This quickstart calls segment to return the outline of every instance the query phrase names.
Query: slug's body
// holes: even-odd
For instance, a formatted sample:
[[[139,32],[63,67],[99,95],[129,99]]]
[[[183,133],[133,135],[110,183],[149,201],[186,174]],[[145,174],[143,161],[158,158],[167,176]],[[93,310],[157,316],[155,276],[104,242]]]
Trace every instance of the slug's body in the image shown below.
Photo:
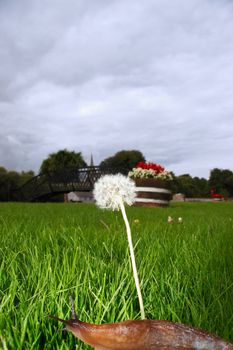
[[[198,350],[233,350],[233,345],[216,336],[198,329],[181,324],[167,321],[145,320],[131,320],[117,323],[98,325],[91,324],[83,322],[77,319],[77,317],[73,309],[71,320],[63,320],[53,316],[53,318],[62,322],[66,325],[66,329],[71,332],[77,337],[97,350],[172,350],[187,349]]]

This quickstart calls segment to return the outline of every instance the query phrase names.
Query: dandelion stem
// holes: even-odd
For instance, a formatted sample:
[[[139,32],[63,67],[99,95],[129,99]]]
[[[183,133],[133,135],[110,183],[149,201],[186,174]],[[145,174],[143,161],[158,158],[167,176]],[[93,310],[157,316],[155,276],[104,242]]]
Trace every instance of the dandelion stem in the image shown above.
[[[120,199],[120,207],[125,224],[127,233],[127,235],[129,246],[130,253],[132,266],[134,278],[136,286],[139,302],[141,314],[141,318],[144,319],[145,319],[145,314],[142,296],[141,291],[138,274],[136,264],[132,239],[130,226],[128,220],[125,209],[122,199]]]

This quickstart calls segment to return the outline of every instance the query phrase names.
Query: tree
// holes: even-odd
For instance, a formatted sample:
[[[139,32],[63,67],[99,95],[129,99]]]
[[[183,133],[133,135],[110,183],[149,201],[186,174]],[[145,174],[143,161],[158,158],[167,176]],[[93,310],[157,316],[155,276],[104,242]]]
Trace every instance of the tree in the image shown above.
[[[217,193],[220,193],[227,197],[229,196],[233,196],[233,172],[228,169],[221,169],[215,168],[211,170],[209,179],[210,187],[216,190]]]
[[[222,173],[221,169],[215,168],[211,170],[209,180],[210,187],[215,189],[218,193],[219,192],[222,190]]]
[[[31,171],[22,171],[20,174],[19,186],[21,186],[27,182],[35,176],[35,173],[34,172],[30,170]]]
[[[233,197],[233,173],[232,171],[232,175],[228,176],[225,181],[225,188],[227,191],[229,196],[232,197]]]
[[[4,167],[0,167],[0,201],[4,201],[7,200],[8,194],[8,188],[7,179],[8,181],[7,175],[7,171]]]
[[[67,151],[69,150],[65,149],[59,151],[55,153],[51,153],[48,157],[48,158],[43,161],[40,168],[40,172],[43,173],[51,172],[55,172],[69,168],[74,167],[80,168],[85,167],[87,166],[86,162],[85,162],[81,153],[81,152]]]
[[[179,192],[185,194],[185,196],[190,197],[195,197],[195,188],[192,177],[188,174],[184,174],[177,177],[177,181],[179,189]]]
[[[172,192],[175,193],[182,193],[187,197],[195,197],[200,198],[209,196],[209,187],[208,180],[204,178],[194,177],[193,177],[188,174],[184,174],[179,176],[174,176],[173,175],[174,179],[171,184]]]
[[[136,166],[137,163],[141,161],[145,161],[145,157],[144,156],[140,151],[136,150],[123,150],[116,153],[116,154],[111,157],[107,158],[100,163],[100,167],[103,168],[123,168],[131,170],[132,168]]]
[[[21,187],[24,183],[31,179],[34,175],[33,171],[24,172],[19,173],[15,171],[8,171],[4,168],[0,166],[0,201],[5,201],[16,200],[15,196],[17,191],[16,190]]]
[[[200,198],[205,197],[209,197],[210,193],[209,183],[207,179],[203,178],[195,177],[193,178],[193,182],[195,190],[195,197],[199,197]]]

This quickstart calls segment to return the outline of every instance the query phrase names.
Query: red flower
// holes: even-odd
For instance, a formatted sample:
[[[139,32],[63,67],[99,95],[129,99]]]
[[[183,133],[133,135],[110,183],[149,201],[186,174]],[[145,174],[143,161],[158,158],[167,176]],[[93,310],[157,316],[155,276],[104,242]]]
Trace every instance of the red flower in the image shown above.
[[[147,162],[149,163],[141,162],[139,162],[136,166],[136,168],[140,168],[148,170],[151,169],[155,171],[156,173],[160,173],[164,171],[165,169],[161,165],[154,163]]]

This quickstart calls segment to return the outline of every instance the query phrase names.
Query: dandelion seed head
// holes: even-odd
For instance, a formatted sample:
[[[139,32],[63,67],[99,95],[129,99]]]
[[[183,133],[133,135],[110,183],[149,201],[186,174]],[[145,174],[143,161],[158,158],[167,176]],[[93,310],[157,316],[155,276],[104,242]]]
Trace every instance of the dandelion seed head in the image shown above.
[[[136,197],[136,187],[134,181],[127,177],[121,174],[117,174],[115,175],[106,175],[101,177],[95,184],[93,194],[97,205],[101,208],[109,209],[114,210],[119,210],[121,201],[131,206],[134,202]]]

